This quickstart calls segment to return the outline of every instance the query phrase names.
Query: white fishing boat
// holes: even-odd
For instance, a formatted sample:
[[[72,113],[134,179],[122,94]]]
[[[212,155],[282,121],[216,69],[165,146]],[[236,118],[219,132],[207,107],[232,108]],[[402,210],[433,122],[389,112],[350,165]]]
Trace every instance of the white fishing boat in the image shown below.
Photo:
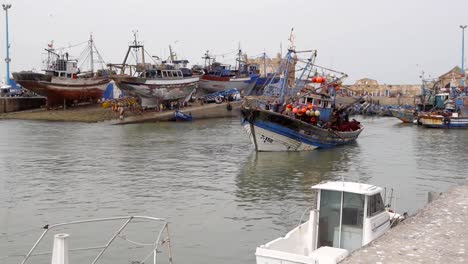
[[[323,182],[311,188],[317,191],[317,208],[310,211],[309,221],[299,225],[284,236],[256,248],[256,264],[325,264],[338,263],[346,257],[353,251],[369,243],[382,235],[404,218],[385,207],[382,197],[383,188],[367,184],[339,181],[341,182]]]
[[[168,227],[168,223],[165,219],[146,216],[125,216],[121,217],[101,218],[47,225],[43,227],[44,230],[27,254],[22,256],[21,264],[30,263],[46,263],[58,264],[81,263],[154,263],[173,263]],[[102,228],[96,229],[90,229],[90,225],[98,225]],[[169,258],[162,261],[161,257],[162,253]],[[94,238],[99,238],[102,244],[98,244]],[[110,231],[110,234],[105,234],[103,230]],[[53,240],[53,245],[49,245],[51,240]],[[163,246],[167,249],[164,253]],[[146,226],[142,230],[141,226]],[[98,230],[93,232],[90,230]],[[145,236],[144,240],[141,236]],[[46,249],[50,251],[42,251]]]

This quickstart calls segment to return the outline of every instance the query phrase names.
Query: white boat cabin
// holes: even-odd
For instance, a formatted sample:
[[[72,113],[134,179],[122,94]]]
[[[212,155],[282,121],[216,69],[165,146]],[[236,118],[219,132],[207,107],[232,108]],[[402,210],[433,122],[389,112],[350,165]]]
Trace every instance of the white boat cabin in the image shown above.
[[[317,209],[311,210],[309,220],[293,229],[284,237],[278,238],[256,249],[256,264],[313,264],[318,263],[322,264],[337,263],[344,259],[351,252],[367,244],[385,233],[391,227],[390,214],[385,208],[382,196],[383,189],[373,185],[350,182],[324,182],[312,187],[317,193]]]
[[[55,61],[44,70],[46,74],[51,75],[55,77],[68,78],[76,78],[79,71],[77,64],[78,64],[77,60],[59,59]]]

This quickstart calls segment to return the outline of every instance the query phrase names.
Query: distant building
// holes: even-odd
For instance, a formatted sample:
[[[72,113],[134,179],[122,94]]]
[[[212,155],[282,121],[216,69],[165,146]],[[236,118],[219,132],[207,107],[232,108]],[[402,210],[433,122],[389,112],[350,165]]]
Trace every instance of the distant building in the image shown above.
[[[451,69],[451,70],[444,74],[443,74],[438,78],[441,83],[440,87],[449,88],[451,84],[451,81],[454,80],[456,86],[461,86],[461,78],[462,80],[461,68],[457,66]]]
[[[343,86],[347,92],[342,92],[355,96],[363,96],[367,95],[372,96],[397,97],[397,96],[410,97],[419,94],[421,90],[420,85],[392,85],[380,84],[375,80],[368,78],[358,79],[353,85],[345,85]]]

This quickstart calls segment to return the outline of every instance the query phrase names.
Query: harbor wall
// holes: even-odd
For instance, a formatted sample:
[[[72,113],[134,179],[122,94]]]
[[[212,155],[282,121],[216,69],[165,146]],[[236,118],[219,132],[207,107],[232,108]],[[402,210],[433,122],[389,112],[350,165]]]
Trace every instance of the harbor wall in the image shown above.
[[[347,264],[364,263],[468,263],[468,257],[465,255],[468,250],[468,195],[468,182],[465,181],[464,185],[454,187],[427,205],[414,216],[410,217],[400,224],[366,246],[354,252],[341,263]]]
[[[365,98],[365,100],[373,104],[388,105],[414,105],[414,98],[412,97],[395,97],[375,96],[369,96]],[[339,103],[348,104],[356,101],[357,100],[353,98],[355,97],[338,96],[337,101]]]
[[[39,108],[44,105],[45,105],[46,101],[46,99],[42,97],[1,97],[0,100],[0,113],[7,113],[25,110],[27,110]]]

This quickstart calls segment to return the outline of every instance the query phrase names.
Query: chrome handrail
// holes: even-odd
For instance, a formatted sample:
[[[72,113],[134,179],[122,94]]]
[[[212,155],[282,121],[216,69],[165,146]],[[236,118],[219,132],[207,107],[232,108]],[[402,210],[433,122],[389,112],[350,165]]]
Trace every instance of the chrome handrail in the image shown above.
[[[21,264],[25,264],[31,256],[34,256],[50,254],[53,252],[42,252],[33,254],[34,251],[49,231],[55,228],[60,227],[79,224],[101,222],[109,221],[126,220],[117,230],[104,246],[99,246],[89,247],[85,248],[69,249],[69,251],[89,250],[98,249],[102,249],[90,264],[96,264],[105,252],[112,244],[113,242],[126,227],[135,219],[139,219],[156,221],[165,223],[159,232],[157,237],[153,244],[150,244],[153,246],[150,253],[139,263],[142,263],[148,259],[152,255],[154,255],[153,259],[153,263],[156,264],[157,262],[157,255],[158,249],[160,244],[167,243],[168,248],[169,252],[169,263],[172,264],[172,254],[171,250],[168,226],[168,222],[163,218],[158,218],[146,216],[120,216],[122,217],[99,218],[93,219],[59,223],[60,224],[47,225],[44,227],[45,231],[41,235],[29,251],[24,257]],[[161,238],[164,231],[167,233],[168,239],[161,242]]]

